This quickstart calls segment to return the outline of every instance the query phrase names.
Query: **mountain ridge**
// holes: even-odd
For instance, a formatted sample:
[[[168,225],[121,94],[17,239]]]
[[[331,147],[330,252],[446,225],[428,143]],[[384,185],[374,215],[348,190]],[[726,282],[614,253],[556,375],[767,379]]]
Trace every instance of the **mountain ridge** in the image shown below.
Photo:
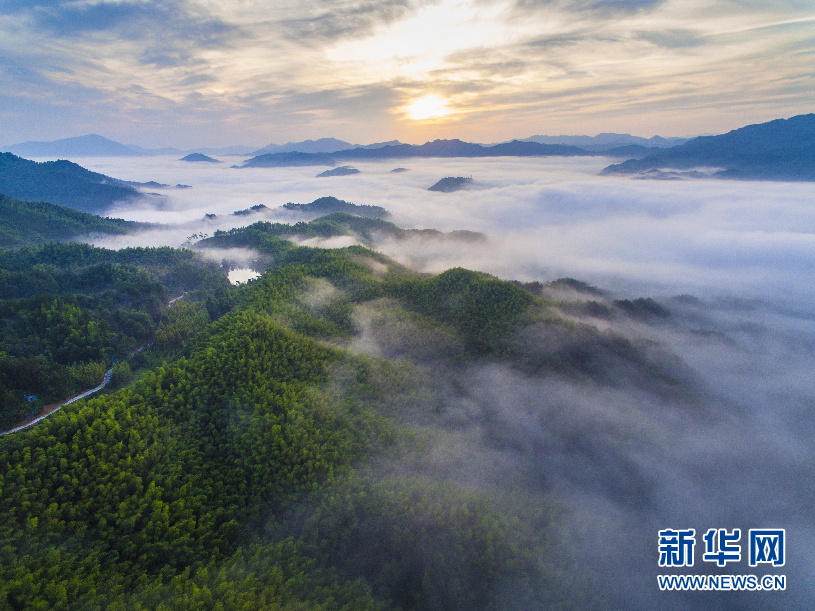
[[[127,146],[96,134],[74,137],[47,142],[43,141],[29,141],[7,147],[3,150],[22,157],[77,156],[143,156],[148,153],[136,151]]]
[[[44,201],[95,214],[103,211],[118,201],[138,199],[145,195],[123,181],[90,171],[72,162],[65,160],[38,162],[22,158],[10,153],[0,153],[0,192],[14,198],[30,201]]]
[[[644,177],[665,178],[665,170],[692,171],[697,168],[715,168],[709,175],[716,178],[752,180],[815,181],[815,114],[806,114],[743,127],[718,136],[701,136],[676,147],[656,152],[638,160],[632,159],[603,168],[601,175],[629,175],[638,174]],[[672,172],[681,178],[681,173]]]
[[[406,144],[397,140],[393,140],[360,145],[329,137],[287,143],[282,145],[272,143],[259,149],[243,145],[223,147],[198,147],[187,149],[171,147],[148,148],[133,144],[123,144],[97,134],[79,136],[48,141],[29,141],[0,147],[0,152],[10,152],[21,157],[75,157],[136,156],[187,155],[193,153],[216,155],[256,157],[263,154],[291,152],[332,154],[340,151],[357,149],[374,150],[392,146],[423,146]],[[576,146],[595,152],[624,145],[635,144],[651,148],[668,146],[675,141],[687,141],[687,138],[664,138],[657,136],[647,139],[625,134],[600,134],[596,136],[535,136],[512,140],[520,142],[534,142],[539,144]],[[478,146],[489,147],[495,144],[479,144]]]
[[[353,160],[369,160],[411,158],[450,158],[459,157],[470,158],[516,156],[522,157],[535,156],[592,156],[601,154],[586,151],[580,148],[562,145],[551,145],[515,140],[511,142],[487,146],[454,139],[450,140],[437,140],[418,145],[402,144],[385,146],[373,149],[361,147],[339,151],[331,154],[317,153],[267,153],[247,160],[244,165],[235,167],[276,167],[318,165],[337,165],[338,161]]]
[[[629,145],[638,145],[648,148],[668,148],[688,142],[691,138],[679,137],[664,138],[658,135],[648,138],[633,136],[629,134],[607,133],[601,133],[595,136],[569,136],[565,135],[555,136],[537,135],[521,139],[525,141],[536,142],[543,144],[561,144],[575,146],[591,151],[598,152]]]

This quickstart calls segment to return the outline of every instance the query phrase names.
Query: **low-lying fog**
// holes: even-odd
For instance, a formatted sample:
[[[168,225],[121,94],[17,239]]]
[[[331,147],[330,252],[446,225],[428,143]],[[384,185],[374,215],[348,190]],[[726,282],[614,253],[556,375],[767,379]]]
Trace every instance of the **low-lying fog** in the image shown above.
[[[780,298],[806,307],[815,295],[815,283],[804,281],[815,269],[815,187],[809,183],[742,182],[711,180],[651,181],[596,176],[611,161],[606,158],[416,159],[354,164],[362,173],[344,177],[316,178],[320,167],[233,169],[241,158],[223,157],[224,164],[195,164],[165,157],[82,159],[83,166],[121,179],[191,185],[192,189],[158,190],[165,197],[136,207],[117,207],[108,214],[138,221],[183,224],[181,228],[113,241],[97,241],[98,245],[182,244],[189,235],[250,223],[261,218],[291,222],[303,218],[279,208],[287,202],[306,203],[326,194],[358,204],[380,205],[393,213],[392,221],[405,228],[465,229],[487,233],[490,244],[382,244],[381,250],[417,268],[436,272],[458,264],[508,278],[540,280],[571,276],[611,289],[650,295],[688,293],[699,295],[735,295],[748,298]],[[426,189],[444,176],[473,176],[475,188],[451,193],[430,192]],[[271,209],[269,214],[203,220],[205,214],[226,215],[262,203]],[[390,173],[397,166],[410,167],[408,172]]]
[[[539,469],[571,507],[564,534],[579,564],[602,588],[610,609],[806,609],[815,598],[815,452],[813,406],[815,395],[815,184],[703,180],[647,181],[596,176],[610,161],[604,158],[528,159],[421,159],[352,164],[362,172],[349,177],[314,178],[324,168],[231,169],[232,157],[220,165],[196,165],[167,158],[82,160],[85,167],[122,179],[192,185],[191,189],[165,191],[162,203],[113,209],[108,214],[132,220],[182,224],[177,228],[95,242],[105,246],[180,244],[189,236],[263,220],[294,222],[304,217],[278,208],[286,202],[306,203],[326,194],[358,204],[383,206],[393,213],[392,221],[405,228],[464,229],[486,233],[487,244],[420,240],[382,243],[378,249],[419,270],[436,271],[459,265],[509,279],[546,281],[568,276],[592,283],[620,298],[654,296],[671,311],[672,317],[648,322],[596,320],[592,324],[662,346],[702,397],[695,412],[676,399],[622,384],[615,388],[528,378],[497,366],[471,371],[463,394],[449,401],[490,415],[491,430],[475,434],[467,451],[471,470],[483,464],[486,483],[501,459],[484,440],[491,434],[513,437],[511,463],[522,470]],[[696,528],[697,570],[660,571],[675,574],[716,571],[700,560],[703,533],[714,528],[785,528],[788,559],[783,569],[748,568],[745,558],[731,573],[785,573],[788,592],[660,593],[656,585],[659,528]],[[448,194],[425,190],[444,176],[473,176],[475,188]],[[202,220],[205,214],[225,215],[258,204],[271,208],[263,214]],[[645,491],[647,504],[631,503],[630,491]],[[669,299],[686,293],[702,299]],[[409,172],[391,173],[398,166],[411,168]]]

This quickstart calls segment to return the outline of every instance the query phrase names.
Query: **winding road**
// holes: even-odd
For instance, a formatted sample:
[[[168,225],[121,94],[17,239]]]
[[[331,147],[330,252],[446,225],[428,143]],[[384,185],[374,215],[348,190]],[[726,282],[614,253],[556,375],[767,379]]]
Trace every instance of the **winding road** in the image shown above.
[[[111,367],[105,374],[102,383],[96,387],[83,392],[60,404],[55,408],[47,412],[28,422],[6,431],[0,432],[0,436],[4,436],[24,429],[34,425],[59,410],[64,406],[72,403],[98,391],[105,387],[109,382],[111,378],[113,369]]]

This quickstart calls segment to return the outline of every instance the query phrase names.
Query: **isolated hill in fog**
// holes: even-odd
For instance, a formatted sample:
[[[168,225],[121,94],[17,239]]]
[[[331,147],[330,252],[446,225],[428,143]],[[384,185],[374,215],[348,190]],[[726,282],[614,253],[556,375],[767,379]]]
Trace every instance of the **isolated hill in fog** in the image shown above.
[[[281,167],[327,166],[336,166],[336,161],[331,157],[325,154],[317,153],[284,152],[286,153],[268,153],[256,156],[244,162],[243,166],[231,166],[235,168]]]
[[[180,161],[195,162],[222,163],[221,161],[200,153],[192,153],[180,159],[182,160]]]
[[[340,166],[323,172],[317,175],[317,177],[327,177],[344,176],[358,174],[361,172],[359,170],[350,166]]]
[[[470,177],[445,177],[440,180],[430,187],[429,186],[428,191],[435,191],[448,193],[464,189],[471,185],[474,180]]]
[[[44,201],[92,213],[101,213],[115,202],[143,197],[139,191],[117,179],[90,171],[72,162],[64,160],[39,162],[21,158],[10,153],[0,153],[0,193],[16,198],[29,201]]]
[[[719,178],[754,180],[815,181],[815,114],[809,114],[744,127],[718,136],[704,136],[696,138],[682,145],[652,154],[640,160],[630,160],[606,167],[602,173],[606,175],[619,174],[629,175],[636,174],[659,176],[658,170],[691,170],[702,167],[719,169],[712,175]]]
[[[343,213],[358,216],[377,218],[381,219],[390,216],[390,212],[384,208],[379,206],[367,205],[360,205],[345,201],[332,196],[328,196],[319,198],[309,203],[304,204],[296,203],[287,203],[283,205],[284,209],[322,215],[334,213]]]

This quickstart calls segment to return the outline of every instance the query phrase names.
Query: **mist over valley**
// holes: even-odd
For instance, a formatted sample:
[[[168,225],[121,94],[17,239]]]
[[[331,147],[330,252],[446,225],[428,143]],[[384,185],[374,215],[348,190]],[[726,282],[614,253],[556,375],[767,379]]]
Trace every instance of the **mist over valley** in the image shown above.
[[[0,5],[0,611],[809,611],[815,598],[815,84],[812,2],[439,0],[233,1],[38,0]]]
[[[177,227],[93,242],[100,246],[181,245],[191,233],[242,226],[253,221],[295,222],[316,217],[281,208],[289,202],[304,204],[329,195],[359,205],[379,206],[391,212],[391,221],[404,228],[477,231],[489,236],[489,246],[447,249],[441,244],[378,243],[378,250],[421,271],[438,272],[458,265],[491,273],[503,278],[529,281],[573,277],[628,294],[668,296],[685,293],[701,296],[735,296],[804,305],[813,297],[813,289],[800,279],[813,262],[811,186],[806,183],[752,182],[695,180],[677,181],[636,181],[597,175],[607,164],[607,158],[576,158],[411,160],[410,172],[393,174],[390,162],[357,163],[360,174],[333,178],[330,183],[316,179],[312,168],[265,168],[233,170],[222,165],[198,167],[165,157],[121,160],[99,158],[82,160],[90,170],[128,180],[154,180],[160,183],[193,185],[192,189],[163,191],[161,201],[110,207],[104,214],[126,220],[156,222]],[[433,193],[426,190],[445,176],[472,176],[478,188],[455,193]],[[231,213],[261,204],[267,207],[259,217],[235,217]]]
[[[241,534],[268,545],[291,536],[302,553],[329,563],[339,580],[365,580],[373,596],[418,609],[533,609],[544,603],[561,609],[805,609],[815,593],[807,578],[815,559],[812,398],[815,394],[815,311],[812,307],[815,221],[811,184],[698,180],[644,181],[600,175],[607,157],[409,159],[409,172],[393,173],[393,161],[354,161],[360,173],[321,180],[311,167],[240,168],[154,157],[82,159],[84,168],[125,181],[190,186],[114,205],[103,215],[152,225],[84,238],[96,247],[116,250],[123,266],[133,255],[150,260],[141,247],[178,247],[200,271],[152,262],[156,280],[174,288],[156,303],[156,343],[141,357],[176,380],[166,392],[193,405],[193,412],[171,412],[194,436],[211,410],[221,444],[240,455],[264,443],[253,398],[259,387],[244,381],[196,400],[182,390],[199,367],[209,371],[215,345],[222,359],[300,340],[347,355],[328,357],[325,387],[312,380],[312,400],[377,447],[370,456],[356,449],[355,472],[322,479],[326,487],[290,503],[262,494]],[[786,528],[786,592],[661,592],[657,586],[657,531],[672,528]],[[473,176],[469,188],[448,193],[427,190],[443,177]],[[74,426],[73,416],[57,416],[32,429],[32,438]],[[357,419],[360,408],[396,424],[395,442],[369,422]],[[126,389],[98,400],[137,405],[142,392]],[[240,566],[234,535],[215,566]],[[243,274],[230,299],[221,265]],[[235,373],[235,380],[275,380],[261,373]],[[467,539],[457,539],[472,515],[480,517]],[[265,576],[257,556],[248,563],[252,575]],[[230,361],[222,370],[242,372],[247,365]],[[271,340],[277,326],[297,335]],[[723,571],[696,560],[705,574]],[[725,572],[750,572],[742,564]]]

